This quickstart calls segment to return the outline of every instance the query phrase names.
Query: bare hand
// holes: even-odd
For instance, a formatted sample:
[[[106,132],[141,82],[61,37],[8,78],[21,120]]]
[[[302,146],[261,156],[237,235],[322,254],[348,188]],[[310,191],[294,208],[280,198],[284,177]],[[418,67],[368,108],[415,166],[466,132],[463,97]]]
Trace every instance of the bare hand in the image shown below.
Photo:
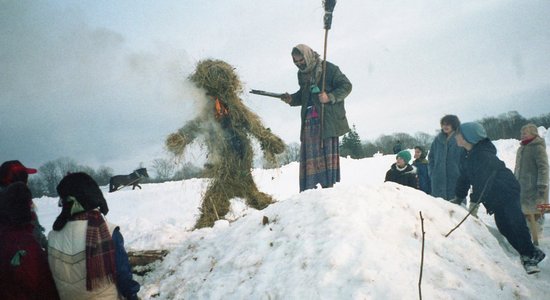
[[[327,94],[325,93],[327,92],[321,92],[320,94],[319,92],[318,98],[319,96],[319,101],[324,104],[328,103],[329,101],[330,103],[330,100]]]
[[[281,97],[280,99],[286,103],[287,103],[287,104],[291,102],[292,99],[290,94],[288,93],[284,93]]]

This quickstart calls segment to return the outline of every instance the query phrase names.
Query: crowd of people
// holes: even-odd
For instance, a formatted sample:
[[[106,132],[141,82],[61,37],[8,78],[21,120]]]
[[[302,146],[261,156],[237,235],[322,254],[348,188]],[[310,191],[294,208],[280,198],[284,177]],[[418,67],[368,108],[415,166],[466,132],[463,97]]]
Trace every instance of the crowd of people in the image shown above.
[[[495,148],[482,125],[475,122],[461,123],[456,115],[446,115],[440,121],[441,131],[432,142],[427,161],[423,148],[419,146],[414,147],[415,162],[410,166],[411,153],[406,149],[397,153],[395,162],[386,173],[385,181],[390,181],[421,190],[431,195],[465,207],[469,191],[469,212],[476,217],[479,205],[483,204],[489,214],[494,216],[498,230],[520,255],[521,261],[528,274],[539,273],[538,265],[545,257],[545,253],[534,245],[541,234],[544,215],[536,206],[540,204],[548,203],[548,175],[549,169],[545,141],[539,136],[537,127],[533,124],[524,125],[521,130],[521,145],[517,152],[515,171],[513,172],[497,157]],[[531,219],[529,227],[525,219]]]
[[[27,185],[29,174],[35,174],[38,170],[25,167],[20,161],[6,161],[0,168],[0,299],[136,299],[140,286],[133,278],[120,228],[104,219],[109,210],[107,202],[95,181],[87,173],[74,173],[66,175],[57,186],[61,210],[47,238],[35,212],[31,193]],[[544,140],[540,137],[536,125],[526,124],[521,131],[521,145],[517,153],[515,171],[509,170],[497,156],[495,147],[480,124],[473,122],[461,124],[456,115],[446,115],[440,120],[441,132],[434,138],[428,154],[422,146],[414,146],[414,162],[410,151],[402,148],[401,142],[394,149],[396,161],[386,173],[385,180],[422,190],[427,194],[465,207],[469,191],[470,212],[475,215],[479,204],[483,204],[489,214],[493,214],[499,231],[520,255],[521,261],[528,274],[539,272],[537,264],[545,258],[545,253],[534,245],[525,217],[532,214],[536,217],[532,230],[541,231],[544,218],[537,210],[537,204],[548,203],[548,159]],[[322,60],[318,54],[306,45],[299,44],[290,51],[293,61],[298,68],[299,90],[293,94],[285,93],[280,98],[288,105],[301,107],[300,156],[300,191],[319,187],[328,188],[340,181],[339,138],[350,130],[346,116],[344,101],[352,89],[352,84],[336,65]]]

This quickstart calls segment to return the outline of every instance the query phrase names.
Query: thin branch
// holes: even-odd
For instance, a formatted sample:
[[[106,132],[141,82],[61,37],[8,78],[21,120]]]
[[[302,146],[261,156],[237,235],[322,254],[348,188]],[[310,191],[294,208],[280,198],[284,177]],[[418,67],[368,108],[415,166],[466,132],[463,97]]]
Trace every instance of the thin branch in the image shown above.
[[[421,210],[420,213],[419,211],[421,223],[422,237],[422,245],[421,258],[420,273],[418,285],[419,293],[419,298],[420,300],[422,299],[422,295],[421,284],[423,272],[424,254],[425,240],[424,221]]]

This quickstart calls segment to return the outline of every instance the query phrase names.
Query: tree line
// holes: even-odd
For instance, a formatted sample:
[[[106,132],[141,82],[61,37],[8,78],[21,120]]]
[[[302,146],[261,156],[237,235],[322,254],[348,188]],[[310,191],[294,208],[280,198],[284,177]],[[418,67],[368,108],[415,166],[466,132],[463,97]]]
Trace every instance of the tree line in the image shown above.
[[[405,133],[394,133],[390,135],[382,135],[372,141],[368,140],[362,141],[354,125],[349,133],[341,138],[340,153],[342,157],[350,157],[356,159],[371,157],[377,153],[388,154],[393,152],[393,146],[399,141],[404,149],[410,149],[419,145],[428,151],[435,136],[424,132],[418,132],[413,135]],[[66,174],[74,172],[86,172],[101,186],[109,184],[110,178],[114,175],[111,167],[102,166],[96,169],[77,163],[74,159],[63,157],[45,163],[38,168],[38,174],[29,177],[29,186],[34,197],[48,196],[53,197],[57,196],[56,186]],[[483,125],[487,132],[488,136],[491,140],[506,139],[519,139],[521,127],[530,123],[550,129],[550,113],[531,118],[525,118],[516,111],[511,111],[495,117],[486,117],[478,121]],[[142,183],[157,183],[203,177],[204,169],[189,162],[182,164],[178,164],[173,159],[159,158],[154,159],[150,168],[154,171],[155,177],[143,179]],[[296,143],[289,143],[284,152],[276,156],[278,165],[284,165],[300,160],[300,145]],[[262,160],[262,167],[267,168],[273,168],[278,167]],[[144,164],[139,164],[135,169],[141,168]]]
[[[421,146],[428,151],[435,136],[424,132],[419,132],[412,135],[405,133],[395,133],[391,135],[382,135],[373,141],[362,141],[359,136],[354,125],[350,132],[342,137],[340,147],[340,155],[344,157],[348,156],[355,159],[370,157],[377,153],[387,154],[393,152],[393,147],[398,141],[402,144],[402,149],[410,149],[416,146]],[[520,135],[521,127],[529,123],[534,123],[537,127],[542,126],[546,128],[550,128],[550,113],[544,114],[540,116],[529,118],[522,117],[517,111],[511,111],[494,117],[486,117],[477,121],[485,127],[488,136],[491,140],[508,139],[520,139]]]

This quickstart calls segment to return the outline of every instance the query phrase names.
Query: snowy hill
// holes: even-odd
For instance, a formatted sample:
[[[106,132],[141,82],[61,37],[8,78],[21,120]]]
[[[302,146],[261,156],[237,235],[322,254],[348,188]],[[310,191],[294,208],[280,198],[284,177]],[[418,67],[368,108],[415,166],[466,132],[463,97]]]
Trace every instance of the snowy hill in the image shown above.
[[[499,234],[492,219],[480,208],[480,219],[470,218],[447,238],[443,236],[467,214],[465,209],[404,186],[383,182],[384,174],[395,159],[393,154],[360,160],[342,159],[342,182],[331,189],[298,192],[298,163],[293,163],[274,170],[254,169],[254,176],[260,190],[273,195],[278,202],[261,211],[249,209],[239,199],[233,200],[230,221],[218,221],[214,227],[191,231],[207,182],[204,178],[159,184],[145,184],[142,190],[125,189],[111,194],[105,192],[110,208],[109,221],[120,225],[128,250],[169,248],[170,252],[163,262],[156,263],[154,271],[137,279],[143,284],[139,295],[144,299],[417,299],[422,237],[420,210],[424,218],[425,246],[422,291],[425,299],[545,299],[550,289],[550,259],[541,263],[541,274],[526,275],[515,252]],[[56,198],[34,199],[39,208],[39,219],[49,229],[59,211]],[[495,142],[500,156],[510,169],[514,167],[515,153],[519,144],[515,139]],[[541,248],[550,255],[550,222],[546,222]],[[262,225],[264,215],[270,223]]]

